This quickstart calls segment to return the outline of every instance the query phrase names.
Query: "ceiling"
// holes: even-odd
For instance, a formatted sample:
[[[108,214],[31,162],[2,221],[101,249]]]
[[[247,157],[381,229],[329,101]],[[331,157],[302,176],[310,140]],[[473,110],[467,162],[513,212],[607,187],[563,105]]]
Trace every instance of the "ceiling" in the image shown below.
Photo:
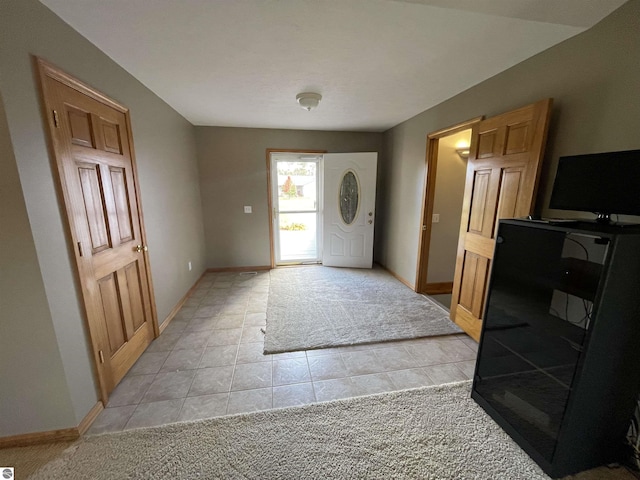
[[[44,4],[195,125],[326,130],[383,131],[556,44],[583,31],[623,4],[623,0],[154,0],[40,0]],[[296,94],[309,90],[324,96],[318,108],[307,113],[296,104]]]

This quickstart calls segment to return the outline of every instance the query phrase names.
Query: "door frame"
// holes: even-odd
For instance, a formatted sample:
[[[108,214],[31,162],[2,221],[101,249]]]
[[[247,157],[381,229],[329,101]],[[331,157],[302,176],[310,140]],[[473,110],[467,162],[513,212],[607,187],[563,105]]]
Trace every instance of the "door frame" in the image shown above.
[[[325,150],[301,149],[282,149],[268,148],[266,150],[267,196],[269,231],[270,253],[270,268],[276,268],[276,262],[274,233],[274,207],[272,197],[271,164],[271,155],[275,153],[296,153],[303,154],[307,153],[312,154],[323,154],[328,152]]]
[[[416,268],[415,291],[419,293],[431,295],[451,293],[453,283],[428,283],[427,279],[432,225],[432,219],[435,197],[436,178],[438,158],[439,142],[441,138],[467,130],[476,128],[484,116],[479,116],[457,124],[432,132],[427,135],[425,163],[425,176],[423,184],[423,192],[421,214],[421,222],[419,228],[418,255]]]
[[[47,76],[89,97],[94,100],[118,111],[125,116],[126,134],[129,138],[129,153],[131,161],[135,196],[138,207],[139,226],[142,244],[146,246],[147,240],[139,184],[129,109],[91,86],[77,79],[54,65],[39,57],[33,56],[34,68],[38,75],[39,92],[43,123],[51,163],[55,173],[54,178],[59,203],[63,205],[65,214],[61,216],[65,226],[67,245],[70,255],[74,260],[74,274],[77,290],[82,298],[83,317],[91,345],[93,357],[93,372],[99,388],[100,400],[106,405],[109,397],[105,379],[100,368],[100,332],[96,331],[89,319],[89,313],[95,306],[88,300],[85,283],[82,279],[79,254],[74,242],[74,233],[71,204],[64,175],[64,166],[53,135],[56,119],[52,113],[53,110],[45,93],[45,83]],[[155,339],[160,334],[148,250],[142,252],[146,268],[146,276],[150,306],[151,321]]]

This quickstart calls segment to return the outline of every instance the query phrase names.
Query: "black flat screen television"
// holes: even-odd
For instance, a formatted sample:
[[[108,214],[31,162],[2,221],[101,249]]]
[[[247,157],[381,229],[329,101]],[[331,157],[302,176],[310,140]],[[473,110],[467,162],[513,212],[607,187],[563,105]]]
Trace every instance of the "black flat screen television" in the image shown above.
[[[623,151],[578,155],[560,157],[549,207],[555,209],[597,213],[599,221],[609,221],[611,214],[640,215],[640,150]]]

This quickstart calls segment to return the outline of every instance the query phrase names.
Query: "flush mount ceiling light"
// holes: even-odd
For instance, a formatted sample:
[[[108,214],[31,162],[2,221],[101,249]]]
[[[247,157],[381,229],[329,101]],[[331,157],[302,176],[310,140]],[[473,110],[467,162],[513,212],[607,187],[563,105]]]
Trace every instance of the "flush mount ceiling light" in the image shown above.
[[[309,92],[304,92],[306,93],[301,93],[296,96],[296,100],[302,108],[308,111],[312,109],[317,107],[322,97],[320,94]]]

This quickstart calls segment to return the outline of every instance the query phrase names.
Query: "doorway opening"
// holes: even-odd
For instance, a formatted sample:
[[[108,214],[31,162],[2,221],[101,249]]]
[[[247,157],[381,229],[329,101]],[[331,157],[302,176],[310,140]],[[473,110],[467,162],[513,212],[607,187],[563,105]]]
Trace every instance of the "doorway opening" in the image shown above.
[[[271,267],[298,264],[322,264],[326,266],[358,268],[373,268],[373,236],[375,225],[375,203],[377,168],[377,152],[327,153],[323,151],[300,151],[267,149],[269,220],[271,255]]]
[[[479,122],[481,117],[445,129],[430,133],[427,138],[426,172],[416,278],[416,291],[433,297],[447,309],[450,305],[456,261],[457,249],[463,203],[468,154],[473,126]]]
[[[322,256],[322,155],[315,152],[270,152],[270,193],[272,213],[273,233],[272,237],[275,265],[305,264],[320,263]]]

